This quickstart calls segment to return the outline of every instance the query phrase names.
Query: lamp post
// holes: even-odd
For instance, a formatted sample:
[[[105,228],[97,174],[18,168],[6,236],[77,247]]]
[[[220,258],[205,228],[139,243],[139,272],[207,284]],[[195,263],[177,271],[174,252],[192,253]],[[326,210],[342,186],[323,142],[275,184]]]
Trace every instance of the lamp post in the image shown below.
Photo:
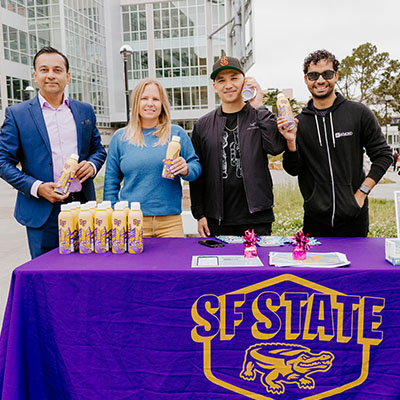
[[[134,53],[130,45],[125,44],[123,45],[122,45],[120,49],[120,53],[123,59],[124,65],[124,80],[125,90],[126,104],[127,124],[129,121],[129,110],[130,108],[128,82],[128,71],[127,67],[128,57]]]
[[[35,90],[32,86],[27,86],[24,90],[24,92],[28,93],[29,99],[32,99],[32,95],[34,94]]]

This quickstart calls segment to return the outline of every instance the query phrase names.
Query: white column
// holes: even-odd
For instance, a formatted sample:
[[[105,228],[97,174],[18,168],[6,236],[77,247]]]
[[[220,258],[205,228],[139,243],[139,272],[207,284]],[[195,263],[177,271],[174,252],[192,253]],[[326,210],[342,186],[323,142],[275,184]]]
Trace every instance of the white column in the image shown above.
[[[154,38],[154,34],[153,11],[153,4],[146,4],[146,11],[147,33],[148,56],[149,77],[155,79],[156,75],[155,70],[155,57]]]

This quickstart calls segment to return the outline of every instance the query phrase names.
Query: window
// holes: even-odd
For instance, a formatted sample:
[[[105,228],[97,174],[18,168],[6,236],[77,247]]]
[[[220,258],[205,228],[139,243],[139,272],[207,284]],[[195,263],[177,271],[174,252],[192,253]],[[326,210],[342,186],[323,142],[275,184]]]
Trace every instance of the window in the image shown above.
[[[157,3],[153,3],[154,39],[183,37],[205,35],[205,3],[197,4],[189,0],[180,0],[180,1]]]
[[[135,51],[128,59],[128,81],[136,80],[140,80],[145,78],[149,76],[148,55],[148,51]]]
[[[31,94],[25,90],[26,87],[31,85],[29,81],[13,77],[7,76],[6,78],[8,105],[12,105],[29,99]]]
[[[122,19],[123,37],[124,41],[130,41],[147,40],[147,27],[145,5],[141,4],[139,5],[127,5],[121,7],[122,15]]]
[[[189,48],[183,47],[185,48],[159,49],[155,49],[156,69],[156,77],[171,77],[207,75],[207,71],[206,58],[197,56],[199,52],[205,53],[205,47],[195,48],[193,47]]]
[[[11,61],[24,64],[26,65],[30,64],[30,59],[27,38],[27,33],[16,29],[12,27],[3,24],[3,36],[4,54],[4,58]]]
[[[26,16],[26,8],[24,0],[1,0],[1,6],[9,11],[16,13],[21,16]]]

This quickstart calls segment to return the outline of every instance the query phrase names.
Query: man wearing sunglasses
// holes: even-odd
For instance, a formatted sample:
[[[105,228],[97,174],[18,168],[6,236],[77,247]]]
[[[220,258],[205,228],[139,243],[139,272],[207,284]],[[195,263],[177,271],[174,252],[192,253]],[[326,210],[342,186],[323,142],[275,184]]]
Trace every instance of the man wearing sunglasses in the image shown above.
[[[335,84],[338,79],[339,62],[334,55],[325,50],[318,50],[307,56],[304,62],[304,79],[312,98],[298,116],[298,127],[291,130],[284,129],[287,122],[284,118],[278,118],[278,127],[288,142],[288,150],[284,152],[283,163],[284,168],[290,175],[298,176],[299,184],[304,201],[304,232],[312,236],[327,237],[333,236],[348,237],[360,237],[367,236],[369,227],[368,206],[368,194],[389,168],[392,159],[390,149],[385,140],[380,127],[373,113],[363,104],[345,99],[341,94],[335,91]],[[364,172],[363,165],[364,148],[372,163],[370,170]]]

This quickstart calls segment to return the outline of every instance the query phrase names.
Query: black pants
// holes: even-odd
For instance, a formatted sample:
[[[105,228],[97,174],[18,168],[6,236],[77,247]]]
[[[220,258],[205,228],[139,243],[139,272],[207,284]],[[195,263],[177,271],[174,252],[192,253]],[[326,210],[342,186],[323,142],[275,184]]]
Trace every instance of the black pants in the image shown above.
[[[308,233],[310,237],[366,237],[369,230],[369,222],[368,207],[364,210],[362,210],[361,214],[355,218],[342,221],[335,222],[333,227],[324,219],[309,216],[305,214],[304,217],[303,232],[304,234]]]
[[[208,218],[208,228],[209,226],[211,236],[226,235],[243,236],[246,230],[250,229],[254,229],[255,233],[260,236],[271,235],[272,222],[267,223],[255,224],[233,225],[218,225],[218,221],[213,220]]]

